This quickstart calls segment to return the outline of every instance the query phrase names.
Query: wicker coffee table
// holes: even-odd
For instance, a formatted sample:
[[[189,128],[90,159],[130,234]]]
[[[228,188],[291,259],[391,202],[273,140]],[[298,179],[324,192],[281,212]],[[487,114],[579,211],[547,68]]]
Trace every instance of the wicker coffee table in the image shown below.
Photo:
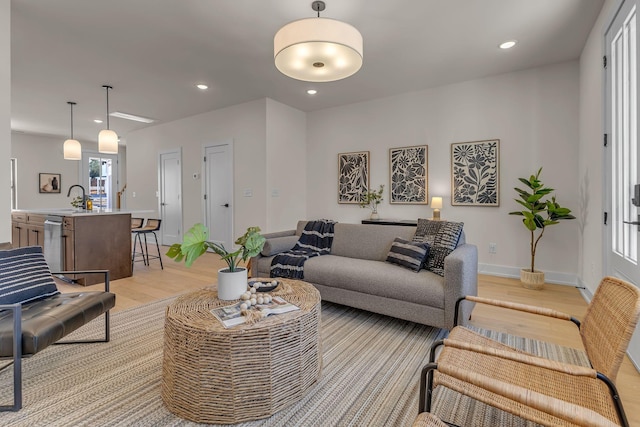
[[[322,360],[320,340],[320,294],[312,285],[301,281],[279,279],[281,283],[271,295],[278,295],[301,308],[299,311],[270,316],[251,325],[245,324],[226,329],[208,310],[234,302],[218,300],[216,289],[207,288],[181,296],[166,309],[164,340],[162,398],[167,408],[176,415],[195,422],[229,424],[265,418],[299,400],[320,377]]]

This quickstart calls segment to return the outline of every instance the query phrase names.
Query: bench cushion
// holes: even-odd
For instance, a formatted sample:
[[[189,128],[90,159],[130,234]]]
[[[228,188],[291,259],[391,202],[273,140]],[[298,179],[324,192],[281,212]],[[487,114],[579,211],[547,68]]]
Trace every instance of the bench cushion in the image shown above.
[[[43,254],[40,246],[31,246],[20,248],[0,251],[0,304],[25,303],[54,295],[59,293]]]
[[[115,294],[108,292],[95,292],[64,293],[22,305],[22,349],[23,355],[32,355],[40,351],[114,307],[115,303]],[[13,318],[11,310],[0,310],[0,357],[11,357],[13,353]]]

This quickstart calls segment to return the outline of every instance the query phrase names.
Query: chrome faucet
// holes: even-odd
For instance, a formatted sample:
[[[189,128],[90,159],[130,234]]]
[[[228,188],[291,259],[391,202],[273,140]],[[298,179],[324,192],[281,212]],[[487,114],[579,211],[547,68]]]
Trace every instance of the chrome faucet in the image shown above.
[[[67,197],[70,197],[71,191],[74,187],[79,187],[82,191],[82,208],[85,209],[86,209],[86,193],[84,187],[80,185],[76,184],[71,186],[70,185],[68,192]]]

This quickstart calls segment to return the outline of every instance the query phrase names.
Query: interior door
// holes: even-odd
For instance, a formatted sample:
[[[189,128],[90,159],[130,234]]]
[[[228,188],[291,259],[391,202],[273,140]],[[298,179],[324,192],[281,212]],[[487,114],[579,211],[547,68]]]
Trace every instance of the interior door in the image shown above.
[[[159,209],[162,222],[160,232],[161,243],[164,245],[169,245],[182,242],[182,205],[181,188],[182,170],[181,153],[179,149],[175,151],[163,152],[159,155],[159,182],[160,195],[159,199],[160,207]]]
[[[640,227],[640,151],[638,147],[638,66],[638,33],[636,29],[638,0],[625,0],[605,34],[606,67],[605,78],[605,131],[607,135],[606,164],[606,171],[605,175],[608,212],[612,213],[606,230],[606,274],[622,278],[640,287],[639,241]],[[637,329],[629,344],[628,353],[635,362],[640,367],[640,334]]]
[[[205,219],[205,224],[208,228],[210,240],[222,244],[230,251],[233,247],[233,151],[232,142],[215,145],[204,146],[204,163],[203,168]]]
[[[609,232],[608,266],[610,273],[640,285],[639,245],[640,221],[640,185],[640,177],[638,139],[637,101],[638,97],[637,78],[637,61],[636,0],[627,0],[623,4],[612,24],[606,33],[606,107],[605,124],[608,137],[608,147],[607,152],[609,169],[608,178],[609,198],[608,202],[611,214]]]

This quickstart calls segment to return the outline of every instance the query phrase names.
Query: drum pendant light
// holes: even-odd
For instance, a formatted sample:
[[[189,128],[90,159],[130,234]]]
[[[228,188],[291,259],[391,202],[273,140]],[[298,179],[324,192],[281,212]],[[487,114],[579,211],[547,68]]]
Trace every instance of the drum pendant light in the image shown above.
[[[70,106],[71,114],[70,113],[71,121],[71,127],[70,138],[65,141],[63,145],[63,155],[64,159],[69,160],[81,160],[82,156],[81,150],[81,146],[80,142],[74,139],[73,134],[73,107],[77,103],[69,101],[67,102]]]
[[[113,89],[112,86],[106,85],[101,86],[106,89],[106,104],[107,108],[106,115],[107,125],[107,129],[101,130],[98,136],[98,152],[106,154],[118,154],[118,138],[117,133],[109,129],[109,90]]]
[[[334,19],[320,18],[320,11],[325,10],[325,3],[321,1],[314,1],[311,8],[317,12],[317,17],[298,20],[290,23],[281,28],[274,36],[274,61],[278,70],[289,77],[302,81],[317,82],[329,82],[343,79],[354,74],[361,68],[363,61],[363,39],[359,31],[351,25]]]

